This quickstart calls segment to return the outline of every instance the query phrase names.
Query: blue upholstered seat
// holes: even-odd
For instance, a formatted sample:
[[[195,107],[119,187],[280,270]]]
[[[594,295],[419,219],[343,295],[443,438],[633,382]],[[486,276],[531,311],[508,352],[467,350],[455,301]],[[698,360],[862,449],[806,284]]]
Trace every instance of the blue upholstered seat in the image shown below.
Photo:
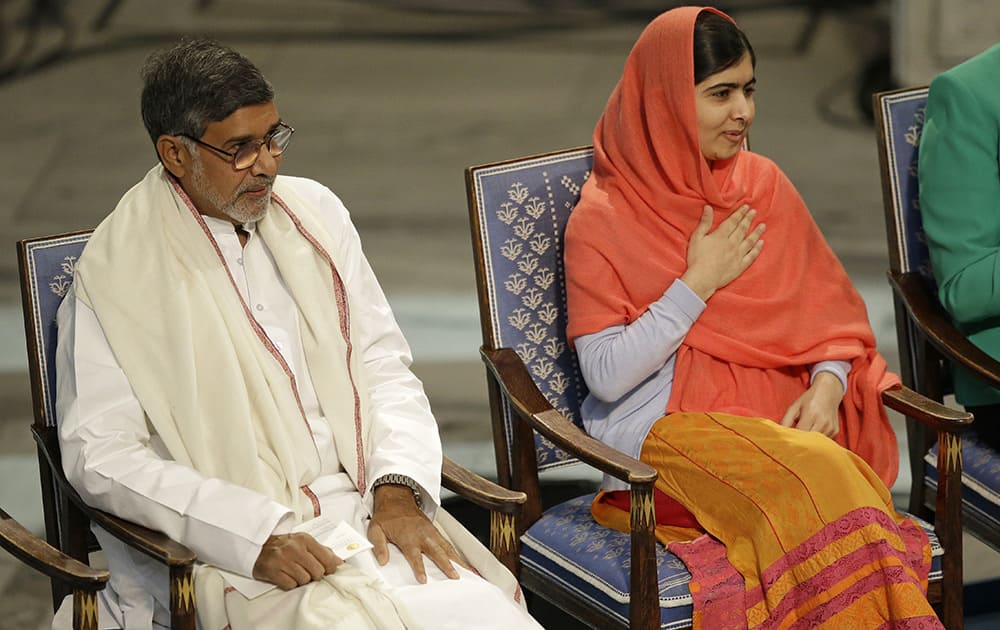
[[[976,439],[974,435],[966,435],[962,441],[963,474],[962,479],[962,505],[968,521],[975,522],[987,532],[1000,532],[1000,454]],[[936,444],[924,458],[926,465],[926,473],[925,480],[933,494],[937,491],[937,460],[938,448]],[[978,527],[973,529],[973,534],[978,534]],[[995,544],[988,537],[986,541]]]
[[[522,538],[522,563],[575,593],[592,601],[623,623],[627,623],[629,612],[629,536],[618,531],[606,528],[596,523],[590,513],[590,505],[593,495],[587,495],[563,503],[547,510]],[[661,628],[685,628],[691,625],[692,601],[688,587],[691,577],[681,560],[658,544],[657,555],[658,592],[661,609]]]
[[[623,624],[627,624],[629,612],[629,536],[601,526],[591,517],[590,506],[593,495],[586,495],[562,503],[547,510],[522,538],[522,564],[558,583],[566,590],[591,601]],[[661,610],[661,629],[687,628],[691,625],[692,601],[688,586],[692,577],[681,560],[657,544],[657,588]],[[932,553],[930,580],[938,580],[941,576],[941,556],[943,552],[931,525],[920,519],[914,518],[929,536]]]

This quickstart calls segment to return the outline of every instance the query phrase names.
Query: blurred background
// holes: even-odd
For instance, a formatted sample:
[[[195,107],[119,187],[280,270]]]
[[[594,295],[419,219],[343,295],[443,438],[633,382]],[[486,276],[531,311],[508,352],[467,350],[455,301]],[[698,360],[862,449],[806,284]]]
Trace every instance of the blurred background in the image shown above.
[[[0,0],[0,227],[5,253],[0,254],[0,465],[0,506],[36,532],[42,531],[37,465],[28,429],[31,414],[14,240],[95,226],[156,161],[138,114],[139,68],[146,55],[186,34],[209,34],[239,49],[258,64],[274,85],[281,116],[299,130],[283,162],[283,172],[314,178],[333,188],[350,209],[372,263],[414,351],[416,372],[423,380],[441,426],[445,453],[486,476],[495,475],[484,376],[477,354],[480,338],[463,173],[467,166],[590,143],[591,132],[635,39],[649,19],[676,3],[615,0],[173,0]],[[774,159],[793,180],[865,298],[882,353],[897,365],[877,155],[870,103],[871,91],[927,83],[936,73],[1000,41],[1000,5],[987,0],[733,1],[716,5],[730,12],[747,32],[758,55],[757,119],[752,134],[753,149]],[[0,553],[0,628],[45,628],[51,616],[47,581]],[[979,585],[1000,577],[1000,555],[970,538],[966,542],[966,582]],[[902,506],[910,481],[904,475],[892,490]],[[593,479],[585,469],[559,471],[572,479]],[[902,422],[895,418],[903,450]]]

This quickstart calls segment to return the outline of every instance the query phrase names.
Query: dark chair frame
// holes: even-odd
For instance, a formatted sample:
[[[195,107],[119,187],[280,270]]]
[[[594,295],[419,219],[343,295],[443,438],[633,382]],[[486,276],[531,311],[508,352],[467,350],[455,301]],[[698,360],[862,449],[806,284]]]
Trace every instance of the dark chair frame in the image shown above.
[[[899,234],[904,233],[904,226],[900,225],[900,215],[903,211],[893,189],[892,170],[895,159],[891,154],[887,133],[889,124],[884,109],[892,100],[919,95],[927,90],[926,85],[876,93],[873,97],[890,264],[887,274],[892,289],[902,377],[905,384],[929,398],[941,402],[950,392],[950,370],[952,365],[962,366],[989,385],[1000,388],[1000,362],[970,342],[964,333],[957,329],[941,304],[928,277],[929,270],[910,269]],[[915,514],[928,516],[938,509],[923,480],[925,476],[924,457],[933,444],[934,436],[918,424],[908,423],[909,459],[913,481],[909,510]],[[1000,552],[1000,532],[980,518],[976,512],[965,510],[962,515],[965,529]],[[953,491],[961,492],[960,483]]]
[[[54,370],[54,365],[43,366],[40,357],[45,350],[39,348],[41,336],[36,326],[55,325],[38,319],[30,292],[35,288],[29,259],[33,246],[62,238],[90,235],[90,231],[74,232],[18,241],[17,246],[34,417],[31,429],[37,447],[47,541],[52,550],[40,548],[41,541],[31,541],[9,523],[0,523],[0,536],[7,530],[12,531],[11,540],[19,541],[12,553],[51,576],[53,608],[57,608],[72,589],[89,591],[86,607],[94,604],[94,619],[96,625],[96,593],[108,579],[108,572],[92,570],[87,566],[92,545],[89,525],[95,523],[120,540],[169,568],[171,630],[195,630],[196,624],[193,571],[196,555],[186,547],[161,533],[88,506],[69,483],[62,469],[57,431],[54,420],[49,415],[54,394],[45,387],[46,370]],[[442,485],[468,501],[491,512],[490,549],[506,567],[516,567],[517,542],[514,534],[516,519],[527,499],[524,493],[504,488],[444,458],[442,470]],[[23,555],[17,549],[34,550],[39,553]]]
[[[483,340],[480,353],[487,369],[487,378],[498,478],[502,485],[526,493],[528,500],[517,524],[518,538],[540,518],[542,510],[534,434],[539,433],[577,459],[631,485],[631,584],[629,629],[638,630],[658,628],[660,623],[655,550],[653,489],[657,470],[590,437],[548,402],[515,349],[498,346],[493,332],[492,313],[475,186],[476,171],[588,149],[579,147],[469,167],[465,171]],[[920,423],[937,434],[939,449],[940,490],[937,500],[935,528],[944,549],[942,580],[930,584],[928,598],[942,607],[942,620],[949,630],[962,629],[962,586],[961,515],[958,491],[961,476],[960,433],[973,422],[970,414],[951,409],[904,386],[883,392],[882,404]],[[526,589],[594,628],[625,627],[525,566],[516,565],[513,569]],[[509,409],[517,420],[508,441],[503,415]]]

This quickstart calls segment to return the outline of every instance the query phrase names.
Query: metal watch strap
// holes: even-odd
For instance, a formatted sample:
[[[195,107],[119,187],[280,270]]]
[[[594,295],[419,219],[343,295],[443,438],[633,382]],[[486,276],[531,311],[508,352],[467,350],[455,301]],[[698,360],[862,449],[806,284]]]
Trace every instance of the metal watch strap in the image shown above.
[[[382,476],[377,479],[372,486],[373,490],[378,487],[385,484],[400,485],[407,487],[413,492],[414,498],[418,509],[422,509],[422,499],[420,487],[413,479],[405,475],[395,473],[391,473]]]

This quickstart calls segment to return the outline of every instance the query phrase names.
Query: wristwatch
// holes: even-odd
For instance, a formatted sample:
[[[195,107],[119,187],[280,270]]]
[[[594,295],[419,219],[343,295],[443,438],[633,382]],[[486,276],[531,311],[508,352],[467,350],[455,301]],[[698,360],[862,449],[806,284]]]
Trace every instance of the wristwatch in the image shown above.
[[[407,487],[413,492],[414,498],[418,509],[422,509],[422,499],[420,487],[413,479],[405,475],[394,473],[390,473],[379,477],[374,483],[372,487],[373,490],[378,487],[386,484],[399,485]]]

